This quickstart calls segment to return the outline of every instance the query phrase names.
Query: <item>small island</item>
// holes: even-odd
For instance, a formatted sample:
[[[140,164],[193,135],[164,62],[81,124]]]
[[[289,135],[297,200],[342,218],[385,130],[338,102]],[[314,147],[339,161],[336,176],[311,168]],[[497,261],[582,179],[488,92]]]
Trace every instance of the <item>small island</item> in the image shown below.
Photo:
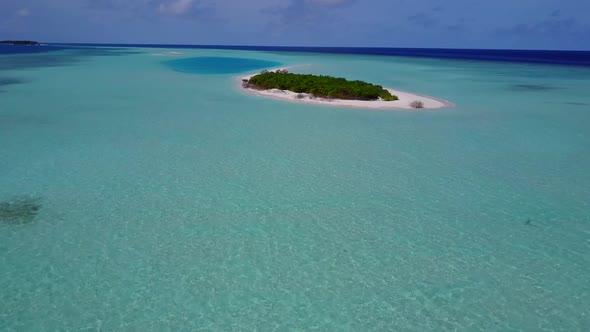
[[[291,74],[287,69],[304,66],[303,65],[272,69],[240,77],[242,90],[250,94],[273,99],[296,102],[321,105],[367,109],[390,110],[431,110],[452,107],[455,105],[448,101],[427,96],[393,89],[357,80],[353,81],[329,76],[302,74]]]
[[[356,100],[369,101],[374,100],[393,101],[398,100],[398,97],[392,94],[381,86],[357,80],[351,81],[341,78],[319,75],[289,73],[288,71],[283,69],[274,71],[264,71],[259,74],[243,80],[243,84],[244,88],[259,90],[267,90],[276,89],[298,93],[301,98],[306,94],[316,98],[348,100]]]
[[[9,45],[28,46],[40,46],[41,44],[35,41],[29,41],[23,40],[25,41],[11,40],[7,40],[3,41],[0,41],[0,45]]]

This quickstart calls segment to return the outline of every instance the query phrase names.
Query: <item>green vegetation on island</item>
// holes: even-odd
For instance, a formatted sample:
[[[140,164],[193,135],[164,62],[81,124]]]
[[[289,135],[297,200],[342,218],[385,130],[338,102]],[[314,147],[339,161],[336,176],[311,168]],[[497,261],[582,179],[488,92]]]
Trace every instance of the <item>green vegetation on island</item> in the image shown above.
[[[387,90],[380,86],[357,80],[353,81],[349,81],[343,78],[339,78],[321,75],[299,74],[288,73],[286,70],[277,70],[276,72],[264,71],[243,82],[244,87],[259,90],[266,90],[273,89],[286,90],[298,93],[306,93],[319,98],[335,99],[354,100],[379,100],[392,101],[399,100],[397,96],[393,95]]]
[[[9,45],[18,45],[33,46],[37,46],[41,45],[37,42],[35,41],[29,41],[11,40],[7,40],[3,41],[0,41],[0,44]]]

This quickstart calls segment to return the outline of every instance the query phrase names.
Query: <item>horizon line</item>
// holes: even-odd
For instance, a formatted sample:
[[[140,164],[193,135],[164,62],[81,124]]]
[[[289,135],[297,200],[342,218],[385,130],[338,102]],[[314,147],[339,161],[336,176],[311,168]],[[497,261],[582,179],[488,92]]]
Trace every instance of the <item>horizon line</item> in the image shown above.
[[[234,45],[228,44],[186,44],[182,43],[178,44],[170,43],[111,43],[67,42],[40,42],[38,43],[49,45],[89,45],[140,46],[154,46],[177,47],[200,47],[215,48],[238,47],[278,48],[293,48],[326,49],[384,49],[429,50],[468,50],[475,51],[479,50],[484,51],[529,51],[552,52],[581,52],[588,53],[590,50],[570,49],[536,49],[520,48],[516,49],[504,48],[461,48],[443,47],[439,48],[435,47],[397,47],[375,46],[308,46],[286,45],[242,45],[238,44]]]

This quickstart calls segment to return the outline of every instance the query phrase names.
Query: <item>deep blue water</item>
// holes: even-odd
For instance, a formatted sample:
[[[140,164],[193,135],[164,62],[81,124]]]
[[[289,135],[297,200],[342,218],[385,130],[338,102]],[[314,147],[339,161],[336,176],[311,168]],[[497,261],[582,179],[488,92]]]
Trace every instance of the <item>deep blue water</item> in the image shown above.
[[[259,46],[236,46],[214,45],[172,45],[148,44],[58,44],[63,47],[91,46],[126,47],[169,48],[247,50],[277,52],[300,52],[343,54],[375,55],[386,56],[404,56],[434,58],[491,61],[571,65],[582,66],[590,66],[590,51],[566,51],[544,50],[505,50],[483,49],[457,49],[413,48],[378,48],[344,47],[315,47]]]
[[[567,51],[545,50],[508,50],[486,49],[453,49],[419,48],[376,48],[354,47],[306,47],[284,46],[243,46],[209,45],[173,45],[151,44],[95,44],[73,43],[71,44],[50,44],[36,47],[24,46],[0,45],[0,54],[42,53],[67,49],[77,49],[91,47],[106,47],[111,49],[122,47],[159,48],[207,49],[247,50],[277,52],[295,52],[300,53],[304,52],[336,54],[347,54],[393,56],[404,56],[433,58],[490,61],[513,62],[584,66],[590,66],[590,51]]]
[[[48,45],[35,46],[13,45],[0,45],[0,54],[21,54],[42,53],[63,50],[72,47],[68,46]]]

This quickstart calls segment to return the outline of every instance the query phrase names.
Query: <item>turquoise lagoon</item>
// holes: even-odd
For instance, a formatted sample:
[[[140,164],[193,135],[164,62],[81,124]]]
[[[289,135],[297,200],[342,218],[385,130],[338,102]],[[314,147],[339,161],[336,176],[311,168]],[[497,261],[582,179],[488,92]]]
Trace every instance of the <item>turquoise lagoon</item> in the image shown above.
[[[0,202],[35,200],[41,206],[32,222],[15,223],[5,213],[0,225],[0,331],[255,331],[478,331],[582,331],[590,329],[590,68],[578,67],[376,56],[190,49],[65,50],[41,54],[0,56]],[[268,64],[299,65],[294,71],[337,75],[447,99],[457,104],[456,108],[433,111],[375,111],[318,106],[264,99],[242,93],[235,78],[240,72],[257,71]],[[200,56],[214,64],[207,68]]]

